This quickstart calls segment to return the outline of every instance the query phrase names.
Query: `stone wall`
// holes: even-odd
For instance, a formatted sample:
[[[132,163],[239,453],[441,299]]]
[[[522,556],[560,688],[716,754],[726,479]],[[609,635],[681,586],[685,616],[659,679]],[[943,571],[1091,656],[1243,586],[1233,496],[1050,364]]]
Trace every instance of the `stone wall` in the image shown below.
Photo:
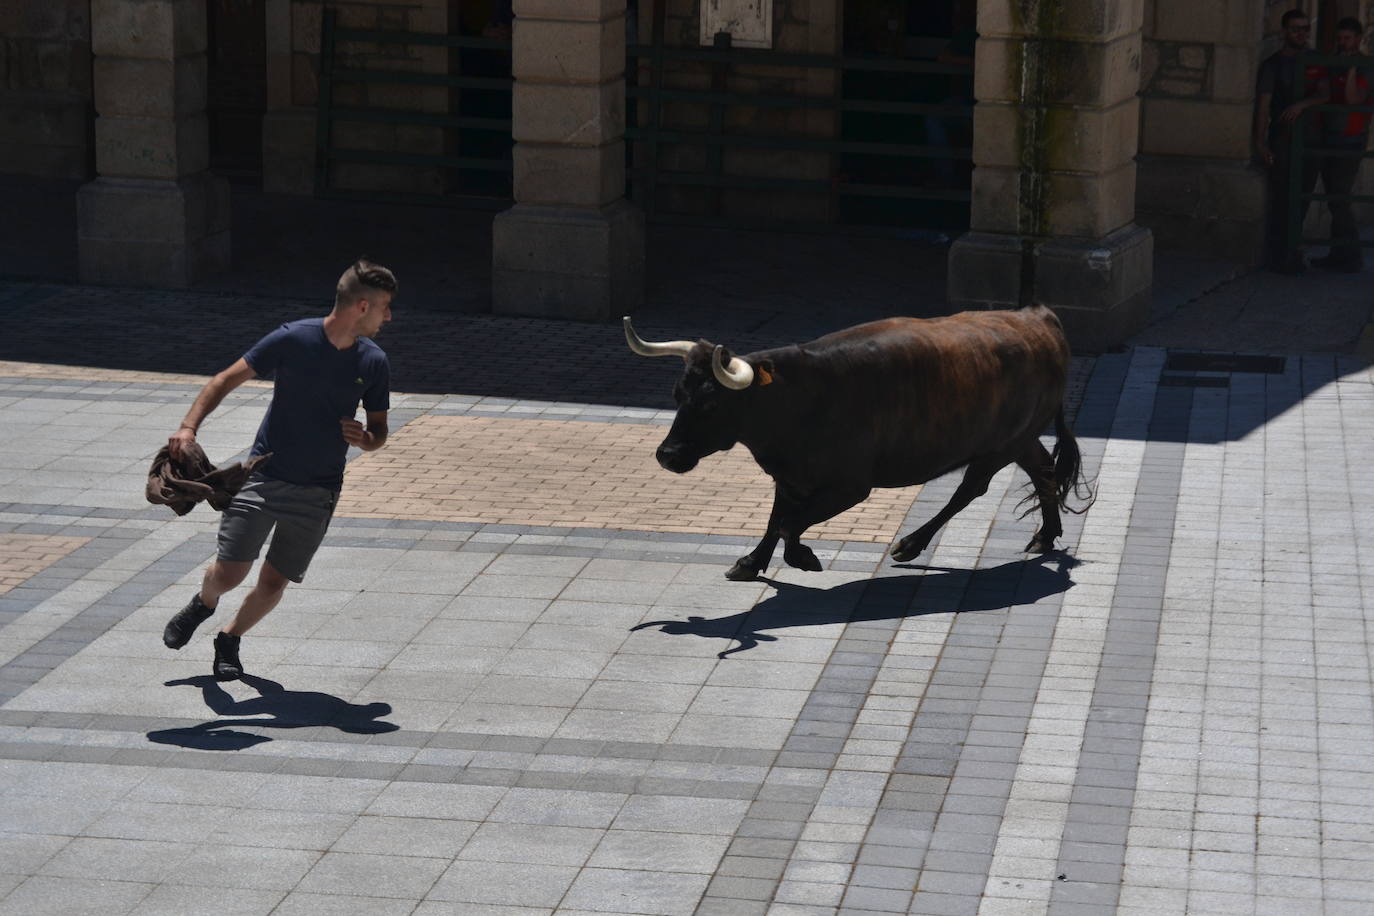
[[[1263,175],[1250,161],[1255,74],[1260,60],[1262,30],[1270,13],[1245,0],[1222,0],[1200,4],[1190,0],[1146,0],[1142,52],[1140,149],[1137,194],[1137,222],[1152,229],[1161,248],[1182,248],[1250,263],[1258,258],[1262,241],[1264,205]],[[1275,16],[1293,4],[1288,0]]]
[[[830,194],[730,188],[714,192],[695,186],[660,186],[657,192],[658,208],[671,212],[773,221],[828,221],[831,217]],[[738,94],[775,95],[831,99],[839,90],[837,73],[832,70],[791,66],[737,65],[717,74],[708,63],[670,60],[663,69],[664,88],[705,91],[714,87]],[[834,55],[840,51],[840,0],[775,0],[773,50],[780,53]],[[742,106],[726,108],[720,127],[727,134],[834,139],[839,120],[833,111]],[[720,155],[720,172],[727,177],[830,180],[835,156],[820,152],[726,147]],[[669,47],[700,48],[699,22],[700,0],[667,0],[663,42]],[[711,147],[700,144],[660,144],[657,163],[660,170],[702,173],[711,171]],[[701,131],[711,129],[712,107],[706,103],[669,101],[662,104],[660,125],[668,130]],[[646,45],[652,41],[652,1],[640,0],[639,42]],[[635,146],[635,165],[643,165],[647,152],[643,143]],[[648,105],[641,102],[638,112],[640,125],[648,118]],[[640,85],[649,84],[647,63],[640,66]]]
[[[77,179],[89,177],[94,169],[91,138],[92,88],[89,0],[5,0],[0,3],[0,172]]]
[[[1070,342],[1077,352],[1099,352],[1128,338],[1149,320],[1152,283],[1152,236],[1135,223],[1134,210],[1141,76],[1142,7],[1138,3],[1092,0],[1083,3],[984,1],[978,6],[975,87],[971,229],[950,248],[948,294],[951,308],[1009,308],[1036,302],[1052,307],[1063,323]]]

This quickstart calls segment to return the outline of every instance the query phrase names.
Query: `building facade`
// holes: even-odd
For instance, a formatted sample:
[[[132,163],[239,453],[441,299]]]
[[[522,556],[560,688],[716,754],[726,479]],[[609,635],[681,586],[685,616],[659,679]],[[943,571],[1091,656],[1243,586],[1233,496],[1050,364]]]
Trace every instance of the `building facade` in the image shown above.
[[[0,172],[85,179],[78,193],[80,274],[85,282],[177,287],[227,267],[233,223],[226,175],[280,194],[476,198],[494,209],[492,306],[498,312],[601,320],[632,310],[643,296],[645,218],[728,225],[877,224],[958,234],[948,254],[950,307],[998,307],[1039,299],[1057,308],[1077,345],[1097,350],[1125,338],[1148,317],[1153,247],[1163,245],[1254,264],[1260,254],[1265,201],[1263,174],[1250,162],[1255,69],[1277,45],[1278,19],[1292,4],[1308,10],[1324,35],[1341,16],[1374,17],[1374,0],[951,0],[936,4],[889,0],[129,0],[16,0],[0,5]]]

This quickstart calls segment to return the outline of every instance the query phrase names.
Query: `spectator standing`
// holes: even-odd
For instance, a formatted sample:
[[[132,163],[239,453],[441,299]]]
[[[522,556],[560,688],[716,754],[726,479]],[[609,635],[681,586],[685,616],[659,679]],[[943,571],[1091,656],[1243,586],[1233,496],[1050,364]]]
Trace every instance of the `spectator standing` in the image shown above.
[[[1366,150],[1371,113],[1366,111],[1325,112],[1322,121],[1322,148],[1344,154],[1323,156],[1320,167],[1324,192],[1329,195],[1350,195],[1363,159],[1352,154]],[[1313,265],[1343,272],[1360,272],[1363,260],[1352,201],[1347,197],[1328,201],[1331,218],[1331,247],[1327,256],[1314,260]],[[1365,105],[1369,98],[1371,71],[1353,63],[1348,67],[1328,67],[1331,104]],[[1335,56],[1359,57],[1363,27],[1358,19],[1346,17],[1337,23]]]
[[[1306,13],[1293,8],[1282,15],[1283,46],[1261,64],[1258,74],[1254,141],[1259,160],[1268,170],[1268,200],[1265,241],[1265,262],[1270,268],[1285,273],[1300,273],[1305,267],[1299,250],[1289,251],[1286,242],[1288,228],[1294,215],[1290,197],[1292,131],[1306,109],[1326,102],[1329,97],[1329,86],[1325,69],[1315,65],[1298,68],[1299,55],[1308,49],[1310,20]],[[1305,157],[1300,165],[1299,190],[1301,194],[1311,194],[1320,170],[1316,159]],[[1304,138],[1311,148],[1320,143],[1320,126],[1314,118],[1303,120]],[[1306,212],[1307,201],[1298,200],[1296,218],[1300,223]]]

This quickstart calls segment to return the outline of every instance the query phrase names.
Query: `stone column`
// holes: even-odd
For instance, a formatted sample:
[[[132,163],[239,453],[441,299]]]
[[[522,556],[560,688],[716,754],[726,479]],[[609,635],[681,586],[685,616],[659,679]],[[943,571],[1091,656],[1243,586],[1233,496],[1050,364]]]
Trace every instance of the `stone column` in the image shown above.
[[[97,178],[78,190],[79,271],[82,282],[181,288],[229,266],[229,195],[227,182],[210,174],[206,90],[206,5],[204,0],[91,0],[94,63],[95,131]]]
[[[625,199],[625,83],[625,0],[514,0],[513,56],[514,207],[496,216],[493,228],[493,309],[496,313],[594,320],[612,318],[634,310],[643,300],[644,236],[642,213]]]
[[[980,0],[976,64],[971,231],[953,244],[949,258],[949,299],[961,308],[1006,308],[1040,301],[1060,315],[1076,349],[1094,352],[1119,342],[1144,325],[1151,309],[1152,244],[1150,232],[1134,225],[1142,0]]]

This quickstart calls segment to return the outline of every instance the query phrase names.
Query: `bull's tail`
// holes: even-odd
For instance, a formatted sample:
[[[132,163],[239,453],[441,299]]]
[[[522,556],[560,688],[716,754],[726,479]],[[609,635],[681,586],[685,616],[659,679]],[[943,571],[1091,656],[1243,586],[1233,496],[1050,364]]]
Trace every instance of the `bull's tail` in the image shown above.
[[[1082,514],[1090,508],[1096,497],[1093,487],[1084,475],[1081,454],[1075,437],[1067,423],[1061,406],[1055,417],[1056,443],[1052,451],[1052,458],[1055,487],[1060,507],[1074,514]],[[1070,494],[1081,504],[1077,508],[1067,505]]]

